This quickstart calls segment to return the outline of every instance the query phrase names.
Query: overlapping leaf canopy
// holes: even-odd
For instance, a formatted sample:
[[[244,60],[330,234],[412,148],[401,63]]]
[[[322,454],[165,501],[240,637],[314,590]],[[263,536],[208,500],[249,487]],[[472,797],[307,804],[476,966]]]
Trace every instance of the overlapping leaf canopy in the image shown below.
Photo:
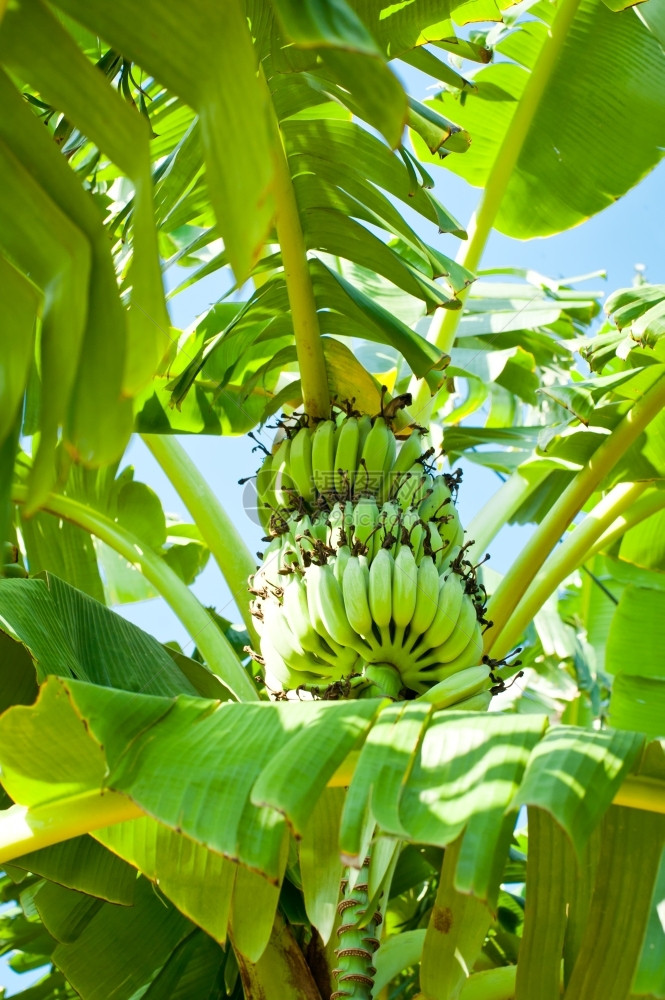
[[[255,962],[266,948],[282,882],[289,870],[287,843],[293,834],[306,852],[317,809],[331,793],[326,784],[351,784],[343,809],[330,902],[334,907],[340,865],[338,849],[361,864],[367,832],[442,847],[464,834],[456,875],[457,890],[495,898],[516,811],[524,803],[551,813],[580,854],[627,772],[638,767],[645,741],[638,733],[547,728],[546,716],[437,712],[421,704],[291,702],[241,705],[201,698],[203,666],[183,671],[153,639],[53,578],[0,584],[5,654],[14,664],[13,675],[24,693],[12,692],[9,700],[30,702],[37,678],[50,674],[35,704],[14,707],[0,720],[0,748],[4,786],[15,801],[29,809],[111,791],[128,795],[145,815],[94,835],[101,843],[153,880],[182,913],[224,945],[229,922],[236,946]],[[89,899],[125,903],[132,891],[118,862],[85,842],[81,863],[72,864],[72,845],[58,845],[11,863],[69,888],[71,894],[41,887],[35,901],[47,929],[68,947],[54,953],[55,962],[77,987],[74,958],[106,924],[105,909]],[[322,932],[331,932],[322,910],[320,875],[301,862],[303,890]],[[91,928],[63,938],[50,922],[65,920],[63,905],[85,893],[76,919]],[[66,615],[67,636],[55,643],[53,608]],[[133,908],[113,918],[128,935],[139,911]],[[337,770],[362,742],[352,778]],[[134,667],[137,661],[151,672],[144,680]],[[172,916],[174,932],[182,935],[184,925]],[[178,942],[167,937],[164,957]],[[261,919],[256,919],[257,894],[261,897]]]
[[[205,1],[190,7],[186,27],[175,8],[168,14],[158,5],[100,7],[65,2],[56,10],[31,0],[5,11],[0,36],[3,102],[3,298],[10,301],[2,437],[9,435],[28,380],[30,407],[23,433],[39,432],[42,446],[29,481],[34,507],[54,484],[67,455],[96,465],[119,457],[132,428],[132,396],[141,430],[245,431],[266,413],[280,367],[294,360],[288,301],[273,227],[275,170],[284,142],[324,333],[369,336],[397,347],[421,377],[441,365],[440,354],[337,274],[329,255],[350,257],[352,264],[380,273],[429,311],[440,305],[456,307],[456,295],[472,277],[418,237],[385,193],[406,202],[436,230],[463,234],[460,226],[424,187],[408,151],[400,149],[405,121],[427,133],[434,148],[459,147],[460,130],[437,115],[418,116],[386,61],[398,40],[402,55],[432,35],[455,40],[449,21],[434,24],[429,5],[420,3],[382,22],[378,3],[341,16],[322,44],[315,17],[299,25],[296,49],[288,41],[294,13],[287,5],[229,3],[213,15]],[[201,264],[193,279],[229,264],[238,286],[254,275],[258,289],[248,302],[217,307],[200,329],[183,339],[169,327],[160,272],[160,255],[166,268],[176,261]],[[339,358],[331,373],[334,391],[359,374],[352,355],[334,342]],[[34,322],[40,317],[39,366],[31,365]],[[54,447],[62,431],[66,452],[54,463]],[[351,120],[352,115],[380,131],[378,137]],[[397,242],[393,247],[373,233],[372,227]],[[34,109],[49,127],[40,129]],[[168,406],[175,387],[176,411]]]

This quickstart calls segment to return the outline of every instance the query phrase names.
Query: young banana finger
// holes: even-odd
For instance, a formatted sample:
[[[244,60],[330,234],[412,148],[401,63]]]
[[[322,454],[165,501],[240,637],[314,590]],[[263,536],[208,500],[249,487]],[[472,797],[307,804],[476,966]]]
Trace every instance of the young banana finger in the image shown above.
[[[369,574],[363,567],[360,560],[365,557],[351,556],[348,560],[344,572],[342,587],[346,614],[352,628],[363,637],[372,635],[372,616],[369,605],[368,590],[368,582]]]
[[[453,661],[462,654],[473,640],[476,627],[478,623],[476,609],[469,597],[465,596],[453,633],[434,651],[439,662],[447,664]]]
[[[315,488],[312,465],[312,432],[309,427],[301,427],[291,441],[289,471],[295,487],[299,495],[309,503],[315,499]]]
[[[374,422],[364,444],[362,456],[367,475],[367,490],[376,495],[382,491],[387,470],[391,467],[396,449],[395,437],[383,417],[375,417]],[[359,474],[361,489],[363,486],[363,476]]]
[[[308,595],[311,591],[315,603],[318,617],[326,632],[332,639],[336,643],[343,647],[363,647],[362,641],[351,626],[347,617],[342,590],[329,564],[319,566],[311,566],[308,571]]]
[[[320,494],[328,495],[334,491],[334,475],[335,439],[336,425],[333,420],[324,420],[317,424],[312,437],[312,472],[316,488]]]
[[[442,665],[440,669],[445,675],[481,664],[483,655],[483,636],[481,624],[476,620],[471,635],[464,649],[452,660],[441,661]],[[434,654],[439,654],[437,649]]]
[[[397,627],[404,629],[411,621],[416,607],[418,592],[418,570],[412,550],[407,545],[401,545],[395,558],[394,565],[392,601],[392,617]]]
[[[353,489],[358,461],[358,455],[360,431],[357,419],[349,416],[342,425],[337,441],[334,463],[334,482],[337,495],[345,497],[353,495]]]
[[[468,698],[490,687],[489,672],[486,666],[468,668],[439,682],[419,696],[417,700],[433,705],[436,710],[447,708],[463,699]]]
[[[370,565],[369,576],[369,603],[373,621],[380,628],[386,628],[390,623],[392,616],[392,600],[393,558],[390,552],[383,547],[374,557]]]
[[[423,556],[418,566],[418,571],[416,587],[416,602],[410,625],[411,630],[410,635],[415,637],[425,633],[432,623],[437,611],[439,599],[439,573],[431,556]]]
[[[421,642],[418,647],[423,653],[428,650],[437,650],[453,633],[457,625],[465,596],[464,583],[461,577],[455,573],[450,573],[445,577],[440,578],[438,602],[436,611],[433,621],[424,634]]]

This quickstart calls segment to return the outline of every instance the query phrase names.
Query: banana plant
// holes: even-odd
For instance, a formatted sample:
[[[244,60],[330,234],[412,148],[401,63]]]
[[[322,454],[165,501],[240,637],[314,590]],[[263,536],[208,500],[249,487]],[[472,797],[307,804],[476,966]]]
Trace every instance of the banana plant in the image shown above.
[[[225,5],[156,3],[20,0],[0,9],[0,189],[4,340],[0,366],[0,532],[6,540],[0,592],[0,722],[2,943],[15,971],[42,970],[24,997],[271,998],[412,997],[435,1000],[664,997],[662,903],[665,892],[665,684],[658,627],[663,614],[663,286],[642,285],[613,294],[599,328],[597,295],[527,271],[482,272],[482,252],[492,228],[524,238],[575,226],[632,188],[660,159],[665,61],[660,0],[622,9],[593,0],[562,0],[516,8],[490,1],[384,5],[372,0],[229,0]],[[280,427],[262,467],[279,466],[280,436],[295,418],[302,439],[331,437],[331,409],[375,417],[364,473],[390,422],[404,454],[426,424],[438,470],[475,461],[504,482],[461,536],[460,572],[445,579],[473,618],[483,609],[477,660],[429,689],[414,666],[408,691],[388,683],[378,655],[361,696],[335,681],[322,697],[306,672],[301,699],[266,687],[268,598],[248,592],[257,561],[176,434],[244,434],[277,419]],[[123,620],[108,605],[164,596],[197,646],[192,658]],[[132,433],[140,433],[182,499],[192,523],[166,518],[159,498],[121,460]],[[362,587],[349,588],[349,620],[332,615],[337,584],[328,574],[318,612],[341,665],[363,627]],[[384,622],[386,594],[369,595],[374,650],[385,649],[418,608],[414,586],[398,586]],[[477,210],[466,230],[432,193],[433,173],[449,168],[483,188]],[[235,597],[244,632],[198,602],[189,586],[211,556]],[[516,522],[536,525],[503,578],[481,563],[501,527]],[[184,331],[173,328],[166,304],[211,288],[216,301]],[[420,102],[399,82],[407,66],[428,74],[441,91]],[[439,232],[461,239],[456,261],[437,249]],[[492,711],[472,711],[478,681],[477,670]],[[437,534],[463,528],[445,511]],[[409,547],[393,555],[413,577]],[[323,659],[308,650],[314,678]],[[491,21],[488,31],[458,27]],[[450,499],[460,484],[448,471]]]

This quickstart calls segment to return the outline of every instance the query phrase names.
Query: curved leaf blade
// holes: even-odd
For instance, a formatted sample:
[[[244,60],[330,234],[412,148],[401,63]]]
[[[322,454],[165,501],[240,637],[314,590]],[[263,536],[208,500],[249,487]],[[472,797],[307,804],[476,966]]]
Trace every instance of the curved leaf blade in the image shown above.
[[[665,127],[658,110],[665,99],[665,56],[658,42],[631,9],[613,14],[601,0],[582,0],[568,33],[559,59],[549,80],[500,208],[495,226],[503,233],[522,239],[559,232],[602,210],[643,178],[660,161],[665,140]],[[529,22],[522,25],[497,46],[501,52],[516,61],[512,64],[499,63],[481,70],[473,78],[478,91],[465,93],[463,103],[447,92],[432,106],[439,107],[472,135],[473,143],[465,157],[448,157],[443,165],[477,185],[484,185],[535,62],[547,30],[546,24]],[[554,15],[543,3],[533,9],[546,23]],[[426,161],[436,162],[420,143],[417,149]],[[617,129],[621,134],[622,156],[616,156]],[[643,73],[648,74],[649,84],[643,87]]]

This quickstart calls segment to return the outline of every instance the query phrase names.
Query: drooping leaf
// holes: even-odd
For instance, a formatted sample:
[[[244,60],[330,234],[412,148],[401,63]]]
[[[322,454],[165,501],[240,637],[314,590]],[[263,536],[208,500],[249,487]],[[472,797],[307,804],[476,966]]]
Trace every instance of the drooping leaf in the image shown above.
[[[619,329],[628,331],[628,335],[635,346],[651,350],[659,359],[663,361],[663,350],[660,342],[665,332],[665,287],[661,285],[648,285],[626,289],[620,289],[609,297],[605,305],[605,310]]]
[[[152,211],[152,197],[147,122],[139,115],[134,113],[108,85],[104,77],[88,61],[54,15],[50,14],[43,4],[15,5],[2,23],[3,60],[29,80],[50,101],[76,123],[84,134],[111,157],[133,182],[135,191],[134,248],[131,271],[132,287],[132,307],[129,314],[128,356],[125,366],[124,387],[131,395],[152,376],[169,343],[168,326],[156,247],[156,237]],[[84,281],[79,292],[86,290]]]
[[[424,705],[400,705],[389,707],[380,714],[364,743],[345,805],[340,835],[343,852],[350,857],[360,858],[363,820],[370,804],[374,816],[382,821],[383,828],[393,833],[405,835],[406,831],[399,818],[399,800],[416,757],[422,732],[431,715],[431,709]]]
[[[145,1000],[193,1000],[197,997],[208,996],[213,991],[228,957],[214,941],[204,933],[192,933],[186,938],[172,951],[171,955],[158,974],[153,980],[144,996]]]
[[[0,714],[13,705],[33,703],[38,693],[38,685],[34,666],[28,651],[21,643],[16,641],[4,631],[0,631],[0,657],[2,680],[0,687]]]
[[[132,903],[137,874],[131,867],[104,849],[89,836],[82,836],[12,859],[12,865],[27,872],[32,872],[60,885],[113,903],[128,905]]]
[[[159,898],[147,880],[141,879],[137,884],[134,902],[131,907],[118,907],[106,902],[93,917],[79,936],[70,942],[59,944],[54,951],[53,960],[81,996],[88,1000],[105,1000],[111,995],[129,1000],[139,988],[146,987],[164,965],[175,946],[192,932],[192,925],[172,907]],[[95,962],[90,961],[90,954],[95,955]]]
[[[343,789],[331,788],[325,790],[312,812],[304,829],[299,851],[300,868],[304,900],[308,917],[319,932],[324,944],[328,942],[335,922],[342,869],[338,843],[339,825],[345,797]]]
[[[131,403],[123,397],[123,384],[127,345],[126,316],[120,300],[108,240],[96,207],[46,133],[4,74],[0,74],[0,90],[6,111],[3,117],[4,136],[42,188],[79,229],[89,245],[90,259],[89,288],[83,279],[81,292],[88,300],[80,357],[73,369],[76,373],[64,429],[69,449],[85,462],[100,464],[117,459],[126,445],[131,429]],[[42,371],[42,395],[51,391],[44,381],[50,377],[48,371]]]
[[[295,816],[307,815],[339,758],[340,740],[330,741],[330,732],[344,727],[348,748],[376,713],[377,702],[339,703],[234,704],[232,713],[224,710],[231,705],[198,698],[174,699],[134,693],[53,677],[42,687],[42,695],[29,716],[19,706],[3,716],[3,783],[15,800],[34,804],[53,794],[52,785],[58,783],[64,796],[73,782],[77,787],[101,788],[104,772],[106,786],[127,792],[149,815],[201,845],[263,872],[269,879],[278,880],[285,818],[272,807],[252,805],[252,787],[282,747],[295,738],[297,748],[302,742],[301,732],[323,718],[322,737],[318,747],[319,770],[289,791],[287,804],[292,802]],[[163,773],[168,759],[171,772],[168,787],[155,776]],[[43,750],[33,744],[37,733],[42,731]],[[305,809],[303,793],[309,791],[309,809]],[[32,746],[35,756],[26,757],[26,748]],[[86,736],[79,720],[87,718]],[[42,772],[48,785],[39,786]],[[48,765],[41,757],[48,752]],[[79,773],[73,764],[79,759]]]
[[[634,675],[622,674],[614,678],[610,704],[609,721],[611,725],[619,729],[633,728],[653,739],[665,737],[665,684],[662,680]]]
[[[268,93],[257,76],[257,64],[243,6],[238,0],[231,0],[212,15],[208,4],[200,0],[189,6],[186,22],[177,10],[165,11],[160,5],[144,4],[138,12],[130,2],[93,10],[78,0],[62,0],[59,6],[154,75],[163,84],[197,109],[199,116],[210,195],[234,270],[241,281],[245,278],[271,223],[274,203],[270,191],[273,174],[271,155],[264,155],[274,145],[267,110]],[[229,146],[233,146],[234,156],[227,156]]]
[[[0,257],[0,300],[3,304],[3,349],[0,361],[0,442],[4,441],[14,425],[32,359],[35,322],[41,307],[40,291],[4,257]]]
[[[301,759],[307,754],[310,735],[308,726],[296,734],[282,750],[274,754],[253,788],[251,801],[258,806],[269,806],[285,814],[296,835],[301,836],[310,814],[313,801],[370,726],[377,707],[377,702],[348,704],[345,713],[314,714],[309,725],[316,724],[319,756],[316,762],[311,762],[306,774],[302,774]]]
[[[548,814],[537,808],[530,807],[528,813],[529,845],[527,868],[527,891],[523,933],[520,948],[514,1000],[525,1000],[536,990],[543,1000],[557,1000],[560,995],[560,966],[566,926],[566,877],[575,860],[571,847],[562,830]]]
[[[399,145],[407,115],[407,97],[399,80],[381,56],[368,56],[357,52],[334,48],[326,48],[320,52],[325,72],[338,84],[330,91],[355,114],[381,133],[392,149]]]
[[[365,811],[379,822],[385,832],[421,843],[446,846],[465,830],[455,884],[459,890],[487,898],[498,890],[497,871],[503,865],[502,851],[507,851],[510,831],[504,815],[511,802],[511,791],[518,788],[530,751],[543,731],[544,720],[538,716],[515,718],[493,714],[476,717],[470,713],[441,712],[434,715],[421,735],[426,716],[421,705],[408,705],[382,711],[361,752],[348,795],[340,833],[342,852],[351,859],[361,855]],[[404,736],[394,748],[392,739],[404,729]],[[394,722],[402,714],[401,729]],[[489,778],[501,774],[501,780]]]
[[[97,602],[48,574],[46,579],[0,581],[0,613],[32,654],[40,680],[52,673],[81,678],[103,685],[165,695],[180,693],[195,694],[195,688],[178,669],[173,660],[157,641],[137,627]]]
[[[550,812],[567,834],[578,853],[583,850],[591,833],[610,804],[624,777],[633,767],[643,746],[643,740],[638,733],[585,730],[570,726],[551,728],[532,753],[522,786],[517,794],[514,806],[530,805]]]
[[[48,932],[61,944],[69,944],[76,940],[102,907],[102,900],[47,881],[40,884],[31,901],[35,906],[41,920]]]
[[[665,970],[661,957],[665,948],[665,923],[662,916],[663,906],[665,899],[665,851],[661,859],[652,897],[648,924],[637,971],[632,985],[633,993],[637,995],[649,994],[660,999],[665,995]]]
[[[231,898],[237,867],[233,862],[204,848],[186,836],[168,828],[147,816],[109,827],[95,834],[96,839],[118,855],[133,865],[145,876],[156,883],[177,908],[221,944],[226,940]]]
[[[456,886],[456,871],[460,853],[460,843],[459,839],[446,848],[439,886],[427,927],[420,970],[420,984],[426,996],[458,996],[463,983],[479,954],[491,920],[490,910],[485,901],[467,893],[460,892]]]
[[[600,854],[587,923],[566,992],[567,1000],[600,1000],[601,996],[613,1000],[621,1000],[629,993],[638,963],[649,919],[651,899],[656,884],[662,851],[665,844],[665,816],[612,806],[603,823]],[[603,940],[604,948],[598,949],[598,940]]]
[[[32,472],[33,495],[40,500],[53,484],[56,477],[54,458],[59,426],[63,423],[73,388],[76,362],[81,352],[87,307],[86,289],[90,267],[89,246],[83,234],[46,194],[0,137],[0,168],[3,178],[0,207],[3,217],[2,248],[20,270],[30,276],[46,297],[41,332],[42,371],[49,376],[40,391],[40,445]]]
[[[288,855],[288,833],[282,829],[277,863],[274,880],[268,880],[260,873],[242,866],[238,867],[233,888],[230,919],[232,929],[234,948],[253,963],[258,962],[265,953],[272,936],[282,881]]]

